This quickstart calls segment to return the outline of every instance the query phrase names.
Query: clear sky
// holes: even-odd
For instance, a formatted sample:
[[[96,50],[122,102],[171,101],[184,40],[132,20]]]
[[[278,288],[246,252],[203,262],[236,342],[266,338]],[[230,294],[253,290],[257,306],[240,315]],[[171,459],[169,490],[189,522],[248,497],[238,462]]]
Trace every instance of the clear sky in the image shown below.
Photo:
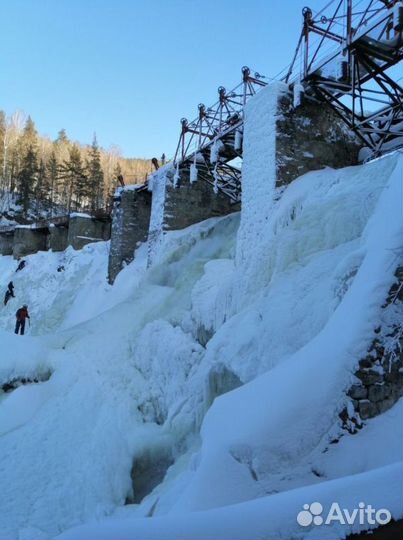
[[[302,21],[301,9],[307,4],[315,11],[323,7],[324,0],[192,0],[1,0],[0,5],[2,28],[0,34],[0,107],[8,114],[19,108],[32,116],[40,133],[55,138],[59,128],[65,128],[70,138],[88,144],[96,131],[100,145],[107,147],[115,143],[127,157],[147,157],[173,154],[178,138],[180,117],[196,117],[198,103],[212,104],[217,100],[217,86],[234,87],[241,79],[241,66],[246,65],[268,76],[274,76],[290,62],[300,33]]]

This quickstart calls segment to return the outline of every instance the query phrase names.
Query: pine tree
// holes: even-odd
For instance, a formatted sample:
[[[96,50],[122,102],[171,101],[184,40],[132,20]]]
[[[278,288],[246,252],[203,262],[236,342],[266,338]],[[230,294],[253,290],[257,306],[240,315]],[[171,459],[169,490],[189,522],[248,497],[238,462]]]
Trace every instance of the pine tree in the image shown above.
[[[4,111],[0,111],[0,162],[1,170],[0,174],[1,178],[1,188],[4,189],[5,187],[5,180],[4,176],[5,166],[5,147],[6,125],[6,117]]]
[[[36,130],[35,125],[31,117],[29,115],[28,117],[25,124],[25,125],[22,136],[22,139],[23,143],[27,148],[31,146],[33,147],[37,145],[38,139],[38,135]]]
[[[90,192],[90,202],[92,211],[103,207],[104,203],[104,176],[101,164],[100,152],[95,133],[89,153],[89,159],[87,163],[88,181]]]
[[[65,129],[63,127],[58,133],[58,135],[55,141],[56,144],[69,144],[69,140]]]
[[[19,198],[18,199],[18,203],[22,205],[24,217],[27,217],[29,212],[31,200],[33,195],[38,172],[38,167],[36,151],[33,146],[29,146],[25,155],[23,158],[20,170],[17,179],[17,185]]]
[[[51,196],[50,191],[50,185],[48,173],[46,165],[43,159],[41,159],[39,164],[36,184],[35,189],[35,197],[37,212],[38,217],[44,210],[47,213],[50,207]]]
[[[49,181],[50,197],[50,215],[53,216],[54,210],[54,206],[56,201],[56,197],[58,182],[59,172],[59,168],[55,152],[53,150],[50,155],[49,159],[47,163],[47,173]]]
[[[79,147],[77,145],[73,145],[69,152],[69,159],[62,164],[60,177],[65,181],[67,211],[69,212],[73,209],[80,209],[85,202],[85,199],[89,197],[89,193],[87,179],[84,168]]]

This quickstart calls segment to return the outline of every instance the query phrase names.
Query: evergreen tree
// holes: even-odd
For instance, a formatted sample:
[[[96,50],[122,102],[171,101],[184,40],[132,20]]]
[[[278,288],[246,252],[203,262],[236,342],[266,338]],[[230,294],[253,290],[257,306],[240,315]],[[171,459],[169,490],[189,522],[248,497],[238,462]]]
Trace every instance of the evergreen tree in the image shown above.
[[[50,185],[48,173],[46,165],[43,159],[41,159],[39,164],[36,184],[35,189],[35,199],[38,217],[44,210],[46,214],[49,209],[50,205]]]
[[[65,129],[63,127],[58,133],[58,135],[55,141],[56,144],[69,144],[69,140]]]
[[[101,164],[101,159],[100,152],[95,133],[89,154],[89,159],[87,163],[88,181],[88,185],[90,192],[90,201],[92,211],[103,207],[104,203],[104,176]]]
[[[69,159],[62,164],[61,169],[61,178],[65,180],[67,209],[69,213],[73,209],[80,209],[85,202],[85,199],[89,197],[89,193],[87,179],[85,172],[79,147],[77,145],[73,145],[69,152]]]
[[[38,135],[36,130],[35,125],[31,117],[29,116],[28,115],[23,132],[23,138],[27,145],[30,146],[37,144],[37,139]]]
[[[19,198],[18,201],[22,206],[25,217],[28,215],[31,201],[34,190],[38,172],[38,167],[36,151],[33,146],[29,146],[25,155],[23,158],[20,170],[17,179],[17,185]]]
[[[6,132],[6,117],[4,111],[0,111],[0,164],[1,170],[0,168],[1,184],[1,188],[4,189],[5,187],[5,180],[4,176],[5,168],[5,146],[6,140],[5,142]]]
[[[50,155],[49,159],[47,163],[47,173],[49,182],[50,198],[49,204],[50,208],[50,215],[53,216],[54,210],[54,206],[56,201],[58,182],[59,172],[59,168],[55,152],[53,150]]]

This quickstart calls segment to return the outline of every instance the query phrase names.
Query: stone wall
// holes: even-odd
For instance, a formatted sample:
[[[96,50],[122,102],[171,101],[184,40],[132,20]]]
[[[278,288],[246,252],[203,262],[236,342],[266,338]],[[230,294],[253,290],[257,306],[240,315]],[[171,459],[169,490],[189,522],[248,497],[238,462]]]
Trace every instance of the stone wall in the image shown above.
[[[183,175],[181,179],[175,188],[172,181],[168,181],[166,186],[163,227],[164,231],[183,229],[193,224],[198,223],[212,217],[217,217],[229,214],[239,209],[239,205],[232,204],[230,199],[221,192],[215,193],[212,185],[205,181],[201,180],[191,183],[188,176]]]
[[[87,244],[92,242],[109,240],[111,227],[110,221],[104,220],[99,220],[83,214],[74,215],[70,215],[67,243],[77,250],[81,249]]]
[[[230,199],[221,192],[215,193],[212,185],[201,179],[190,184],[189,172],[181,171],[181,177],[175,186],[173,177],[174,171],[168,168],[154,174],[151,182],[153,195],[149,234],[148,233],[149,253],[148,263],[152,264],[158,255],[160,245],[166,232],[172,230],[179,230],[213,217],[225,216],[240,209],[240,205],[232,203]]]
[[[67,248],[68,244],[68,226],[64,225],[60,226],[51,225],[49,228],[48,246],[52,251],[57,252],[63,251]]]
[[[382,324],[374,331],[374,338],[369,348],[366,356],[359,361],[359,368],[355,374],[357,382],[349,389],[348,394],[352,401],[353,408],[355,412],[355,419],[348,415],[346,409],[341,416],[346,426],[354,427],[361,424],[361,420],[371,418],[390,409],[403,394],[403,266],[397,269],[395,273],[396,281],[392,286],[382,310]]]
[[[0,236],[0,255],[8,256],[13,254],[14,238],[14,231],[10,231],[12,232],[1,233]]]
[[[13,246],[13,254],[14,258],[18,258],[41,251],[46,251],[48,248],[47,244],[48,230],[47,228],[43,229],[37,229],[21,226],[17,226],[15,230]]]
[[[304,98],[299,106],[294,108],[291,93],[283,93],[279,95],[278,106],[278,116],[276,124],[276,172],[277,186],[286,185],[296,178],[307,172],[320,169],[326,166],[336,168],[357,164],[359,149],[362,145],[344,123],[326,103],[314,101],[313,98]]]
[[[145,189],[137,190],[130,189],[126,190],[122,189],[115,198],[114,203],[112,219],[111,242],[108,269],[108,280],[112,284],[124,264],[130,263],[133,259],[135,250],[141,242],[145,242],[147,239],[150,221],[152,198],[152,193]]]

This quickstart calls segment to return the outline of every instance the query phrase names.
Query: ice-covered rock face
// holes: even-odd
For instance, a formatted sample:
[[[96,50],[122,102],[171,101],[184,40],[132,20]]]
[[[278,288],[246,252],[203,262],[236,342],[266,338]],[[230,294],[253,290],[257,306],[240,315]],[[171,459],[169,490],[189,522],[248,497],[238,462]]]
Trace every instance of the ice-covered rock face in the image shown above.
[[[0,438],[0,528],[12,540],[28,526],[52,536],[77,524],[107,516],[128,500],[142,501],[139,507],[125,506],[124,515],[171,515],[154,537],[162,538],[174,523],[181,523],[188,510],[216,509],[223,527],[232,521],[223,506],[260,499],[274,515],[280,504],[266,495],[324,481],[311,472],[312,462],[320,474],[332,466],[332,459],[317,459],[337,424],[345,390],[351,386],[356,361],[364,354],[402,252],[401,193],[401,166],[394,155],[367,165],[338,171],[326,170],[306,175],[287,188],[281,199],[269,207],[246,205],[238,237],[239,215],[215,219],[166,235],[159,263],[147,271],[145,247],[141,247],[134,262],[121,271],[113,287],[106,285],[107,245],[90,246],[78,253],[33,255],[15,284],[18,303],[24,295],[32,314],[32,334],[23,338],[12,334],[15,310],[1,309],[0,321],[8,332],[1,332],[0,375],[16,378],[50,370],[53,376],[34,390],[16,391],[0,403],[0,410],[18,410],[20,420]],[[370,460],[367,467],[359,464],[357,448],[351,468],[342,467],[346,452],[336,456],[338,474],[368,473],[360,485],[373,482],[372,463],[379,467],[390,463],[385,456]],[[1,282],[5,288],[16,267],[11,258],[0,258]],[[265,175],[258,175],[249,182],[266,183]],[[260,538],[268,529],[260,528],[251,538]],[[64,256],[65,272],[56,272]],[[158,464],[158,475],[151,475],[154,462]],[[171,458],[175,461],[160,483]],[[130,521],[131,538],[138,525]],[[199,339],[203,328],[210,339]],[[222,538],[235,537],[226,530]],[[396,450],[397,438],[389,437]],[[299,531],[289,529],[288,537]],[[286,497],[282,504],[289,510]]]

